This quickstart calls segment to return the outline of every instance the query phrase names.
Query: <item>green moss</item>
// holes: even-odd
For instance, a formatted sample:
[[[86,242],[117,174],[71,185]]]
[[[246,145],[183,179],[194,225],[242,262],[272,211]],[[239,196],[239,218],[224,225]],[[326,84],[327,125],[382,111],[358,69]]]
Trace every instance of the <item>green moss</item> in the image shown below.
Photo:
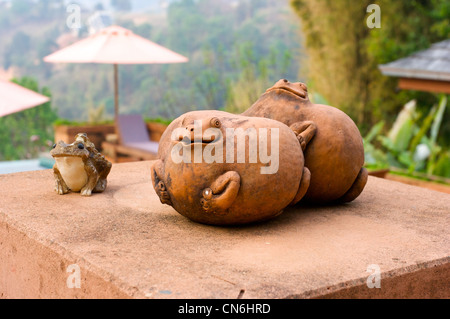
[[[84,121],[84,122],[68,120],[66,119],[62,119],[60,118],[53,122],[54,125],[59,126],[65,125],[70,126],[86,126],[101,125],[105,125],[114,124],[114,121],[110,120],[101,121],[101,122],[92,123]]]
[[[146,117],[145,122],[149,123],[148,122],[160,123],[165,125],[169,125],[173,120],[174,119],[158,118],[147,118]]]
[[[422,181],[430,182],[439,184],[448,185],[450,185],[443,180],[436,179],[436,176],[432,176],[435,177],[432,179],[427,177],[423,175],[411,174],[407,172],[400,171],[394,170],[396,171],[390,171],[389,174],[401,176],[405,177]]]
[[[114,120],[109,120],[98,122],[92,123],[85,121],[74,121],[66,119],[60,118],[53,122],[54,125],[59,126],[65,125],[70,126],[82,126],[103,125],[114,124]],[[165,125],[169,125],[173,120],[174,119],[156,118],[147,118],[146,117],[145,122],[149,122],[160,123]]]

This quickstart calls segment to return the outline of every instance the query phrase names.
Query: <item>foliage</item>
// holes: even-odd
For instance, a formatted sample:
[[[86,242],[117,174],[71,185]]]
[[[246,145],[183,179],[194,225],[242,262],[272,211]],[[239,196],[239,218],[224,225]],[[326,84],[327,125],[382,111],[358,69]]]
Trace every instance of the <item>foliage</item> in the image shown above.
[[[236,113],[242,113],[254,103],[267,88],[271,87],[274,83],[274,79],[283,78],[289,78],[289,67],[291,64],[292,56],[288,49],[279,50],[274,47],[271,48],[269,56],[259,59],[259,61],[255,61],[253,49],[251,42],[246,45],[242,45],[241,50],[238,56],[238,68],[242,70],[237,80],[231,81],[228,88],[226,105],[224,109],[229,112]]]
[[[250,107],[252,100],[241,101],[239,90],[251,90],[251,97],[257,97],[280,78],[297,80],[299,64],[300,42],[298,34],[298,21],[289,9],[288,1],[268,0],[240,0],[235,7],[229,0],[181,0],[170,2],[166,15],[157,17],[156,23],[151,15],[140,13],[139,18],[134,19],[134,14],[116,13],[114,23],[130,29],[137,34],[164,46],[189,58],[189,63],[161,65],[119,65],[120,111],[124,113],[139,113],[146,117],[174,118],[192,109],[223,109],[230,103],[239,103],[243,108]],[[68,15],[65,11],[55,14],[61,9],[51,7],[48,14],[39,17],[37,7],[39,3],[31,2],[21,18],[14,18],[10,9],[0,12],[14,22],[8,29],[8,36],[0,38],[0,57],[4,66],[11,66],[17,74],[36,74],[40,82],[52,88],[53,104],[57,106],[59,116],[73,120],[86,121],[94,109],[104,105],[103,120],[114,117],[113,70],[111,65],[87,64],[53,64],[43,62],[42,58],[56,49],[56,43],[61,43],[62,39],[70,38],[65,19]],[[17,49],[12,37],[19,32],[29,38],[29,50]],[[39,28],[28,27],[31,23],[25,18],[40,20]],[[82,26],[90,15],[87,8],[82,9]],[[63,1],[51,0],[56,4]],[[15,22],[21,20],[23,25]]]
[[[100,125],[110,125],[114,124],[114,120],[103,120],[94,122],[86,121],[77,121],[59,118],[52,123],[56,126],[79,126]],[[169,125],[173,120],[174,119],[170,119],[158,117],[159,118],[145,118],[144,121],[146,122],[161,123],[159,124]]]
[[[55,126],[82,126],[101,125],[110,125],[114,124],[114,120],[102,120],[94,122],[90,121],[77,121],[59,118],[53,122],[54,127]]]
[[[309,83],[312,90],[319,92],[332,104],[342,109],[352,117],[365,132],[372,124],[384,119],[390,121],[398,111],[398,107],[414,97],[423,105],[429,105],[436,102],[435,97],[429,94],[405,91],[398,93],[396,89],[396,80],[382,75],[377,66],[404,57],[413,52],[426,48],[432,43],[447,39],[449,32],[449,2],[445,0],[424,1],[420,0],[409,1],[369,0],[357,1],[350,6],[348,0],[291,0],[291,4],[301,19],[308,57],[304,64],[307,68]],[[381,28],[369,29],[366,25],[367,14],[366,9],[370,3],[377,3],[381,9]]]
[[[4,66],[5,69],[7,69],[14,63],[15,65],[24,63],[20,59],[25,59],[25,57],[19,53],[30,50],[30,37],[23,32],[19,32],[14,35],[10,46],[5,53]]]
[[[52,123],[57,117],[56,113],[51,107],[51,101],[44,104],[18,113],[8,115],[4,117],[0,118],[0,160],[10,160],[34,158],[41,152],[48,150],[53,143],[53,130]],[[31,90],[38,92],[46,96],[51,97],[50,89],[44,87],[39,91],[39,86],[37,81],[28,77],[22,77],[24,78],[12,80],[16,83]]]
[[[151,122],[156,123],[167,125],[168,125],[174,120],[172,119],[168,119],[159,117],[157,118],[146,118],[145,121],[147,123]]]
[[[385,152],[376,147],[374,143],[374,139],[379,135],[385,124],[384,120],[380,122],[373,126],[366,136],[363,138],[363,142],[365,155],[365,166],[370,169],[375,169],[373,170],[389,168],[389,164]]]
[[[409,173],[418,172],[423,172],[430,175],[436,175],[446,177],[450,177],[450,152],[437,144],[437,137],[440,129],[447,104],[447,99],[444,94],[440,99],[439,105],[431,108],[427,114],[423,115],[418,112],[416,106],[415,101],[408,102],[398,115],[394,124],[386,136],[380,134],[384,125],[384,121],[377,123],[364,138],[364,142],[366,165],[370,168],[382,168],[391,166],[399,168],[407,169]],[[377,141],[381,145],[375,145]]]
[[[111,0],[110,2],[112,6],[116,8],[117,10],[124,11],[130,11],[131,9],[131,1],[129,0]]]

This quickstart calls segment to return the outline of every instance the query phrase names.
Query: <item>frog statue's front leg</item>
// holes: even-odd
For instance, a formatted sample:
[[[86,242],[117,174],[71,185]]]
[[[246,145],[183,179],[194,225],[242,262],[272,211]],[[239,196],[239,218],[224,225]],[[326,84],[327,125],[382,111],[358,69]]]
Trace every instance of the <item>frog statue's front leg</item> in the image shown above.
[[[290,127],[295,133],[303,151],[305,150],[309,142],[312,140],[316,133],[317,127],[315,123],[311,121],[304,121],[302,122],[297,122],[291,125]],[[311,174],[308,168],[304,166],[303,170],[302,177],[300,181],[296,196],[290,204],[290,205],[294,205],[300,201],[306,193],[309,187],[311,179]]]
[[[159,160],[155,162],[154,163],[151,168],[152,176],[153,183],[155,191],[159,197],[161,202],[161,203],[173,206],[168,192],[165,184],[162,180],[162,173],[163,161]]]
[[[56,164],[53,166],[53,170],[55,181],[55,191],[59,194],[61,195],[66,194],[69,192],[69,189],[61,175],[59,170]]]
[[[87,174],[88,178],[86,185],[81,189],[81,195],[84,196],[91,196],[92,192],[96,186],[99,179],[99,175],[97,170],[93,163],[91,161],[87,160],[85,163],[84,167]]]
[[[240,176],[237,172],[233,171],[228,171],[216,179],[209,188],[204,189],[202,195],[201,204],[205,212],[218,214],[223,213],[233,204],[238,194],[240,187]]]
[[[297,122],[291,125],[290,127],[294,132],[296,134],[300,144],[303,151],[305,151],[307,145],[315,135],[317,130],[317,127],[315,123],[311,121],[303,121],[301,122]]]

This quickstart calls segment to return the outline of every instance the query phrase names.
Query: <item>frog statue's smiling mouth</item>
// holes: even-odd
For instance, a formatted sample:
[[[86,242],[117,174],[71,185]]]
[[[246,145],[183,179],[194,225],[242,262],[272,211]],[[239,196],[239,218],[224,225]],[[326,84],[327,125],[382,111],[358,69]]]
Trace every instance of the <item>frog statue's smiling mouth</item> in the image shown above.
[[[290,94],[292,94],[298,97],[305,98],[306,98],[306,94],[301,90],[299,90],[286,86],[276,86],[278,87],[273,87],[267,90],[266,93],[274,91],[279,91],[286,92]]]
[[[203,146],[214,144],[223,143],[223,133],[221,129],[222,125],[221,121],[217,117],[213,117],[208,119],[188,119],[186,124],[184,119],[181,126],[175,130],[172,138],[174,143],[180,143],[184,147],[192,147],[196,145]]]
[[[218,130],[220,133],[217,137],[214,135],[210,136],[212,137],[208,137],[202,136],[202,139],[196,138],[192,140],[188,135],[182,136],[179,137],[178,142],[181,142],[183,146],[187,147],[191,146],[200,145],[204,146],[210,144],[215,144],[221,142],[223,137],[221,132]]]
[[[51,155],[55,158],[83,158],[84,156],[84,154],[66,154],[63,153],[59,154],[53,154]]]

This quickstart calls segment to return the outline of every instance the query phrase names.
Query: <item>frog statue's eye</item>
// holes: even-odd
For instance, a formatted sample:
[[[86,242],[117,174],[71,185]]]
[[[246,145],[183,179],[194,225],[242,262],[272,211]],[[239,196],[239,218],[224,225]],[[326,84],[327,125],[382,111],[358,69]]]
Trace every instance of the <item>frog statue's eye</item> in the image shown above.
[[[81,143],[80,142],[77,146],[80,150],[83,149],[84,149],[84,145]]]
[[[52,148],[53,150],[56,146],[56,144],[53,144]]]
[[[221,123],[219,119],[215,117],[214,117],[210,120],[210,124],[212,127],[219,128],[221,127]]]

